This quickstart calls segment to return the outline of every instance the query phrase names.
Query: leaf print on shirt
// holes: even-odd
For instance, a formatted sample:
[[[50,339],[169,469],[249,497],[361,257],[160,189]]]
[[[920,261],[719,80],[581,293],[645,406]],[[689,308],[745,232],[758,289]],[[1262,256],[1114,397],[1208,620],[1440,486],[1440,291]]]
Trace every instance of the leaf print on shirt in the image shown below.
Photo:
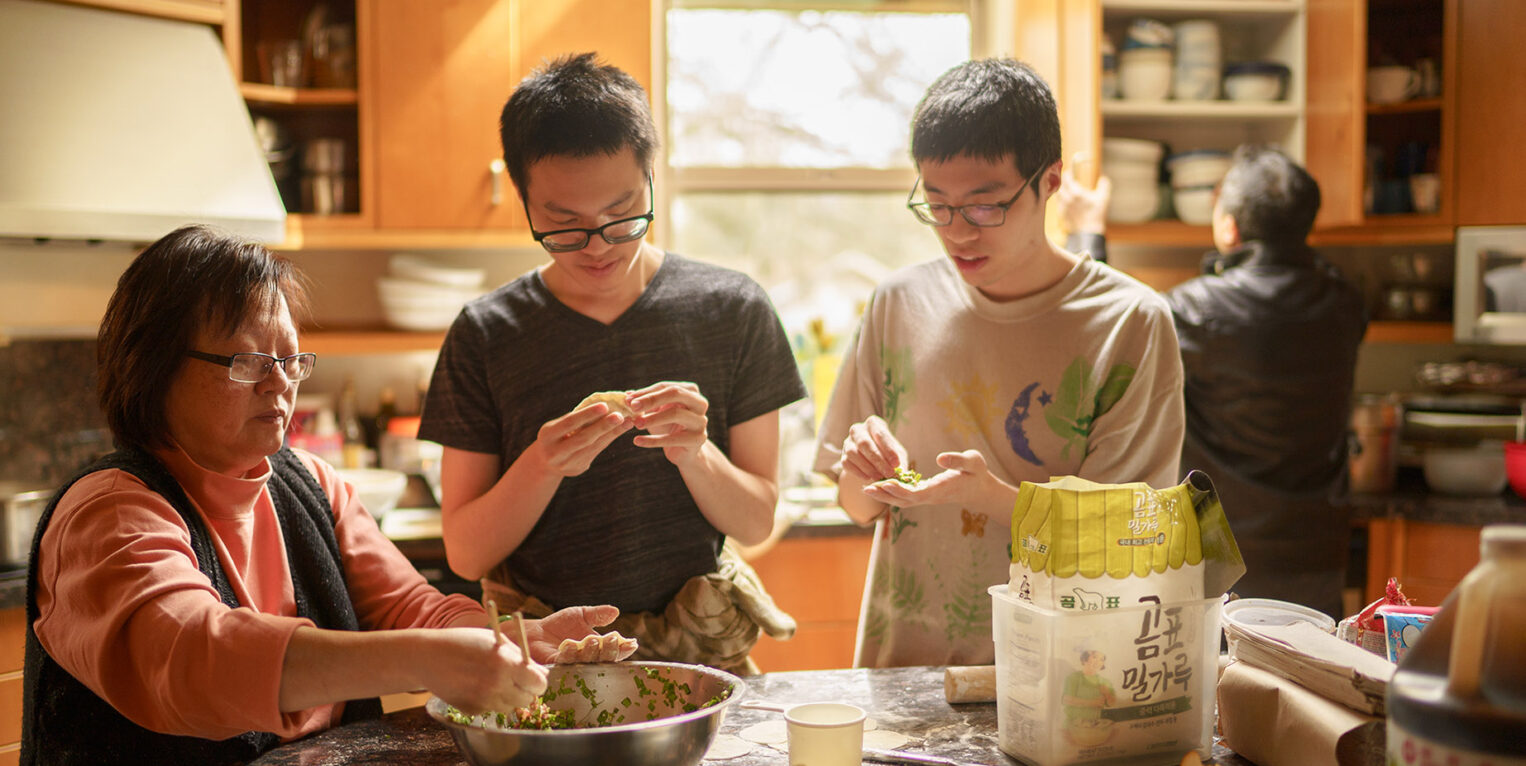
[[[918,526],[918,523],[907,518],[902,508],[894,506],[889,509],[888,524],[890,535],[890,542],[895,543],[899,538],[903,531],[909,528]]]
[[[872,586],[873,597],[868,607],[864,630],[865,636],[881,641],[890,628],[891,623],[925,622],[925,617],[920,614],[926,608],[923,587],[915,572],[909,568],[899,567],[891,562],[877,568]]]
[[[913,369],[909,349],[893,350],[882,346],[880,353],[883,365],[882,391],[884,403],[884,418],[889,426],[894,429],[903,416],[914,388]]]
[[[978,373],[969,381],[953,381],[949,382],[950,394],[939,403],[949,433],[961,442],[974,441],[982,436],[983,425],[999,417],[999,406],[996,401],[998,385],[994,382],[987,384]]]
[[[986,556],[984,551],[978,548],[972,551],[966,566],[951,566],[929,561],[928,566],[944,592],[942,607],[943,614],[942,625],[946,640],[951,643],[974,636],[989,635],[991,628],[991,599],[986,589],[988,585],[981,574],[985,571]],[[958,575],[946,583],[938,573],[952,571]]]
[[[1109,369],[1101,385],[1092,389],[1092,367],[1085,359],[1077,357],[1066,369],[1054,400],[1043,411],[1049,429],[1066,442],[1061,452],[1062,459],[1068,459],[1072,446],[1083,451],[1082,458],[1089,450],[1088,441],[1096,419],[1110,410],[1122,397],[1133,379],[1135,367],[1125,364],[1118,364]]]

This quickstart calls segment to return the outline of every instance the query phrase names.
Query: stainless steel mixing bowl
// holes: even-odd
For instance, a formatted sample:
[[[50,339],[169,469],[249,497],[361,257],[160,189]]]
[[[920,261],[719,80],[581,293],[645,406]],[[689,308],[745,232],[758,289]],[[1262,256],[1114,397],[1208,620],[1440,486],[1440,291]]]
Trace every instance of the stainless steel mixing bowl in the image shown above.
[[[703,666],[658,662],[624,662],[551,666],[548,672],[547,705],[554,710],[572,710],[577,722],[590,728],[535,730],[500,728],[492,714],[479,715],[466,724],[450,719],[443,700],[430,698],[426,711],[449,729],[459,750],[472,766],[523,766],[579,764],[621,766],[692,766],[699,763],[720,727],[726,710],[745,695],[745,682],[729,673]],[[715,704],[704,706],[721,695],[727,695]]]

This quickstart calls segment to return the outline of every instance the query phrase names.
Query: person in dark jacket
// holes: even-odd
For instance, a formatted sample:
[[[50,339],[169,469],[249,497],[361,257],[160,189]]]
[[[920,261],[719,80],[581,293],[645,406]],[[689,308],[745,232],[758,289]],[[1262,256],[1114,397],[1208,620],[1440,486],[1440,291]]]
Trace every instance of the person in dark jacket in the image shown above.
[[[1368,319],[1360,291],[1306,244],[1320,204],[1319,186],[1306,170],[1276,149],[1247,145],[1235,150],[1231,167],[1217,190],[1212,220],[1215,249],[1203,258],[1202,274],[1166,292],[1178,334],[1185,374],[1186,435],[1180,469],[1205,471],[1215,483],[1248,569],[1234,589],[1238,596],[1291,600],[1339,618],[1350,538],[1348,511],[1335,498],[1345,490],[1348,424],[1355,364]],[[1107,189],[1089,190],[1070,180],[1072,205],[1096,208]],[[1106,251],[1095,236],[1090,248]]]

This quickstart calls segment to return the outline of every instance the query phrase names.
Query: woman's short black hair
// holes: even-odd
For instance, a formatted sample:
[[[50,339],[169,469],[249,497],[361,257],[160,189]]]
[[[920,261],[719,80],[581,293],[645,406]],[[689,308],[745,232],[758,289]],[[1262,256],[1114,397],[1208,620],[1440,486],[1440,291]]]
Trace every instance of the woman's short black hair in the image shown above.
[[[526,199],[527,173],[532,163],[550,156],[584,157],[615,154],[630,146],[639,165],[649,173],[659,141],[646,92],[634,78],[614,65],[600,64],[592,52],[561,57],[523,79],[503,107],[500,119],[500,136],[506,168],[522,199]]]
[[[292,263],[262,246],[204,226],[184,226],[149,245],[123,272],[105,310],[97,341],[98,398],[117,445],[150,448],[167,446],[166,397],[173,378],[198,334],[204,327],[230,336],[258,312],[280,311],[282,296],[295,321],[306,315],[307,301],[305,285]]]
[[[963,155],[993,161],[1012,157],[1021,177],[1028,178],[1061,158],[1061,137],[1056,103],[1048,85],[1029,65],[1006,57],[970,60],[949,70],[935,80],[917,106],[913,115],[911,151],[914,162],[929,160],[943,162]],[[1032,184],[1037,195],[1040,184]]]

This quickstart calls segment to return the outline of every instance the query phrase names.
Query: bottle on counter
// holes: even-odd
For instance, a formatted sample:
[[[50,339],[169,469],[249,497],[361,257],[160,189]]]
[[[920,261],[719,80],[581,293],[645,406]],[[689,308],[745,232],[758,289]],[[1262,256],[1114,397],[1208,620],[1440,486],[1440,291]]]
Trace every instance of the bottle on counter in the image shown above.
[[[1493,525],[1482,529],[1481,560],[1451,594],[1399,664],[1389,684],[1387,699],[1387,764],[1401,766],[1526,766],[1526,525]]]
[[[359,416],[357,398],[353,378],[346,377],[337,405],[337,424],[342,443],[342,466],[346,468],[362,468],[369,467],[365,432]]]

